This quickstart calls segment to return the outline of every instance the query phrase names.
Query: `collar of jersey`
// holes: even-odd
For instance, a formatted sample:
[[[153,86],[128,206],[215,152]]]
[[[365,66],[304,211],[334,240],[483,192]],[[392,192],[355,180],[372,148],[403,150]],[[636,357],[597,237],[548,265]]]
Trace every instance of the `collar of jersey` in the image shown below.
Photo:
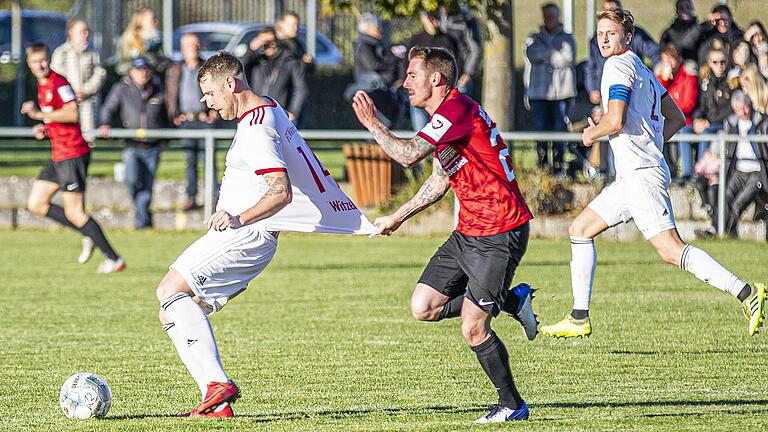
[[[252,112],[258,109],[266,107],[271,108],[273,108],[277,106],[276,101],[270,97],[266,96],[262,96],[262,97],[271,101],[271,103],[269,104],[265,104],[257,106],[247,111],[241,115],[238,119],[238,123],[247,115]]]

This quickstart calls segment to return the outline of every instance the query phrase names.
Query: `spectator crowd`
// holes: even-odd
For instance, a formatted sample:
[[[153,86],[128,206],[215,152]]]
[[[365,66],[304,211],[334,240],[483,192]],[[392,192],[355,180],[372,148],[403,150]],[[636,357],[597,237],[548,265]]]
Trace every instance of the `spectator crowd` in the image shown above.
[[[727,132],[745,135],[766,133],[768,106],[768,34],[760,21],[752,21],[742,30],[728,6],[717,3],[702,20],[696,17],[693,0],[677,0],[674,5],[675,18],[657,41],[639,25],[631,41],[631,48],[643,59],[685,115],[686,126],[681,133],[703,135]],[[89,48],[87,22],[74,18],[67,24],[67,41],[52,53],[51,68],[69,80],[78,100],[82,133],[90,143],[97,134],[109,138],[112,123],[128,128],[159,128],[202,129],[214,127],[218,119],[202,102],[196,75],[202,64],[200,40],[195,33],[184,34],[180,40],[181,59],[173,63],[162,49],[158,18],[152,9],[142,7],[134,13],[120,39],[116,72],[123,77],[99,98],[107,74],[96,52]],[[460,92],[471,93],[482,59],[482,33],[476,19],[465,6],[451,10],[441,5],[437,11],[420,13],[421,30],[397,46],[389,43],[388,30],[374,13],[359,15],[353,62],[353,78],[343,95],[349,100],[357,90],[367,91],[376,103],[380,120],[389,127],[403,127],[408,117],[412,128],[419,131],[429,121],[425,111],[410,107],[402,85],[406,72],[408,50],[417,46],[444,47],[455,55],[459,67],[457,85]],[[586,62],[576,64],[577,40],[563,29],[558,4],[548,3],[541,8],[542,25],[524,41],[524,105],[532,114],[534,130],[544,132],[576,131],[590,116],[595,123],[601,118],[605,101],[601,101],[600,84],[605,60],[600,54],[596,36],[591,39]],[[250,86],[258,93],[274,99],[286,109],[290,120],[300,128],[307,116],[309,92],[307,76],[315,71],[315,63],[298,38],[300,22],[297,14],[287,10],[273,26],[264,27],[251,39],[242,58]],[[727,144],[726,153],[737,161],[728,166],[729,232],[735,233],[738,216],[755,197],[766,195],[768,146],[743,140]],[[697,186],[715,225],[717,176],[713,174],[719,170],[719,154],[708,141],[686,142],[665,145],[665,153],[673,183]],[[613,159],[606,142],[589,150],[571,143],[540,141],[536,143],[537,166],[557,177],[575,177],[580,170],[589,181],[599,176],[612,177]],[[153,182],[164,143],[158,140],[128,139],[124,141],[125,184],[135,203],[135,228],[152,227],[150,208]],[[182,210],[198,208],[198,164],[204,147],[201,139],[183,139],[182,145],[186,158],[186,196]],[[604,0],[603,10],[623,8],[620,0]],[[714,227],[699,234],[710,235]]]

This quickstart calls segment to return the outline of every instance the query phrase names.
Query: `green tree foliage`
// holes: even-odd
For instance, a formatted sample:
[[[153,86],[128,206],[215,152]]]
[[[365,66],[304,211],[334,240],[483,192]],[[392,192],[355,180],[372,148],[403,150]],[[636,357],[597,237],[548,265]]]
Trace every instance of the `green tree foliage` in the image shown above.
[[[395,16],[414,16],[422,10],[431,11],[436,11],[439,4],[445,4],[450,10],[457,10],[460,2],[466,4],[471,8],[479,12],[484,6],[493,7],[500,5],[508,4],[510,0],[465,0],[461,1],[453,0],[442,1],[434,0],[375,0],[374,3],[378,14],[385,19]],[[339,12],[345,13],[357,11],[362,4],[370,4],[370,1],[352,0],[321,0],[321,10],[324,15],[332,15]]]

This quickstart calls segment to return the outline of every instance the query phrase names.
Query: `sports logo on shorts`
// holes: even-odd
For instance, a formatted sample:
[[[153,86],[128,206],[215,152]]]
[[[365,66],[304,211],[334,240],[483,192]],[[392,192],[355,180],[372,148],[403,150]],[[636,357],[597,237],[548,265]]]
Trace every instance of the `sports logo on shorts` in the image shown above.
[[[76,183],[68,184],[66,187],[67,191],[72,191],[76,190],[79,186],[79,183],[75,182]]]

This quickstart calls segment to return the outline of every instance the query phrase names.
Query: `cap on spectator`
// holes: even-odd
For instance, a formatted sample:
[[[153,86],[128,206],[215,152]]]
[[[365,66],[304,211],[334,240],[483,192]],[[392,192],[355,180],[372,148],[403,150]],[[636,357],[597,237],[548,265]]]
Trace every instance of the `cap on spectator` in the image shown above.
[[[147,60],[143,57],[136,57],[132,62],[132,63],[131,67],[137,69],[151,69],[151,66]]]

